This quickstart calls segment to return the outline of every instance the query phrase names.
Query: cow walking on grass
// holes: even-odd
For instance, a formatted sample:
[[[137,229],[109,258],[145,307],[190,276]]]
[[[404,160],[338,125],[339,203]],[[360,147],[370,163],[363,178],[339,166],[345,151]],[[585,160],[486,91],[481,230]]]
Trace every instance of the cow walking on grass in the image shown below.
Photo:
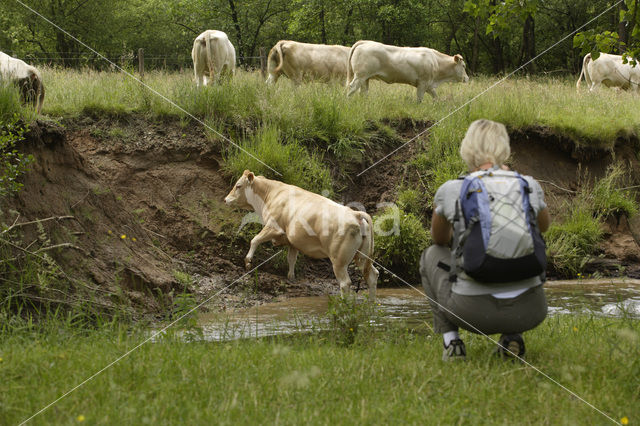
[[[467,82],[469,78],[466,72],[466,65],[461,55],[450,56],[426,47],[398,47],[367,40],[356,42],[352,47],[348,57],[347,76],[348,92],[349,96],[359,90],[365,94],[368,90],[370,79],[378,79],[388,83],[399,83],[411,85],[417,88],[417,100],[419,104],[422,100],[426,90],[433,98],[437,97],[435,90],[440,84],[447,82]]]
[[[267,84],[276,83],[280,75],[285,75],[297,85],[306,77],[317,80],[327,81],[333,78],[344,80],[347,70],[347,60],[350,48],[346,46],[303,43],[285,40],[279,40],[269,52],[267,69],[269,74]]]
[[[198,36],[194,41],[192,51],[192,55],[195,77],[197,86],[207,85],[218,80],[223,73],[231,75],[235,72],[236,57],[235,50],[233,46],[224,32],[215,30],[207,30]]]
[[[21,93],[22,100],[33,105],[37,113],[41,112],[45,94],[45,90],[40,73],[36,68],[27,64],[23,61],[12,57],[0,51],[0,83],[8,82],[12,84],[17,84]]]
[[[609,87],[617,87],[625,90],[630,89],[638,92],[640,89],[640,67],[623,63],[623,56],[601,53],[597,59],[593,60],[590,52],[583,58],[583,66],[575,88],[579,89],[583,75],[590,91],[594,91],[602,85]]]
[[[245,266],[249,268],[256,248],[264,242],[271,241],[276,245],[288,245],[288,279],[294,279],[294,270],[298,252],[313,258],[329,258],[332,264],[334,273],[339,283],[342,295],[349,294],[351,281],[347,268],[354,259],[360,269],[369,288],[370,301],[375,300],[378,272],[372,262],[374,247],[373,227],[371,218],[367,213],[353,210],[319,195],[294,186],[255,175],[246,169],[224,201],[227,205],[243,208],[252,209],[261,217],[264,227],[251,241],[250,248],[245,258]]]

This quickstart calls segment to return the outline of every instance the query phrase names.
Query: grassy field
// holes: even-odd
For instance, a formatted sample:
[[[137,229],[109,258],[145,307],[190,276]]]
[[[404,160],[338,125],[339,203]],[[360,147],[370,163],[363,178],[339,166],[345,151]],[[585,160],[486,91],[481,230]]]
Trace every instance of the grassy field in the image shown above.
[[[546,126],[572,137],[580,144],[607,143],[620,136],[640,133],[640,98],[630,93],[608,90],[592,95],[584,89],[577,94],[574,79],[528,78],[511,78],[501,83],[495,78],[475,77],[467,84],[446,84],[438,89],[439,99],[435,101],[427,97],[422,104],[415,104],[415,88],[403,85],[388,85],[373,81],[369,96],[346,97],[343,85],[338,82],[329,85],[320,83],[306,84],[296,87],[285,79],[273,86],[266,86],[259,73],[239,71],[231,82],[199,90],[193,85],[191,73],[149,73],[143,78],[146,84],[197,117],[234,123],[272,124],[299,138],[325,136],[362,136],[366,129],[366,122],[389,118],[410,118],[416,120],[438,121],[477,96],[474,101],[463,107],[452,119],[458,126],[482,117],[500,121],[515,129],[531,126]],[[136,111],[160,116],[173,115],[181,117],[185,114],[150,92],[134,80],[119,73],[43,69],[43,78],[47,85],[47,96],[43,113],[52,116],[72,116],[83,112],[103,112],[113,115]]]
[[[216,343],[197,341],[186,343],[172,335],[145,345],[35,418],[31,424],[164,424],[426,424],[434,423],[505,424],[608,424],[608,419],[528,366],[495,359],[491,342],[478,335],[463,334],[468,350],[468,362],[450,364],[441,362],[442,343],[428,329],[410,330],[399,324],[375,330],[360,329],[352,346],[339,345],[331,333]],[[626,417],[631,425],[640,421],[640,358],[640,325],[637,320],[562,315],[549,318],[539,328],[525,335],[529,362],[617,421]],[[0,417],[2,424],[14,424],[24,420],[142,341],[146,335],[110,328],[89,332],[63,328],[40,333],[22,332],[0,335]]]

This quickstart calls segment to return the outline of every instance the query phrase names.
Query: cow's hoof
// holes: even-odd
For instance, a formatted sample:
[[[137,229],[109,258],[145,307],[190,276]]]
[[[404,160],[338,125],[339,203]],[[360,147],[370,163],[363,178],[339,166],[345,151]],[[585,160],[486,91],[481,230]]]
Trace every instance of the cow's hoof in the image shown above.
[[[245,267],[247,270],[250,269],[251,265],[251,259],[249,258],[245,258]]]
[[[288,274],[287,277],[288,280],[292,282],[295,282],[295,275],[293,274]]]

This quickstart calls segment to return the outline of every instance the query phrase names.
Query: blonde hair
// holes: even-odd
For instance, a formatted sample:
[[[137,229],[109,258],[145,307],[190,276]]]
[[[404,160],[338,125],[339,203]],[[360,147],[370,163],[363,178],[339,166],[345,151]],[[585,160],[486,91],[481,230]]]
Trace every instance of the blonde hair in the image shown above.
[[[485,119],[480,119],[471,123],[461,144],[460,149],[460,154],[470,171],[482,165],[489,162],[499,166],[505,163],[510,155],[510,146],[509,137],[505,126],[501,123]]]

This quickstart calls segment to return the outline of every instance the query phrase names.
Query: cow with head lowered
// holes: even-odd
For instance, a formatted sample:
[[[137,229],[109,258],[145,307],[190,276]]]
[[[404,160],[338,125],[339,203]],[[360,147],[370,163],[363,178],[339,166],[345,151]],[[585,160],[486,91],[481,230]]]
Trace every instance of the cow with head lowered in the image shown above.
[[[624,64],[622,56],[602,53],[594,60],[589,52],[583,59],[583,66],[575,88],[579,89],[583,75],[591,92],[603,85],[607,87],[617,87],[625,90],[630,89],[636,92],[640,90],[640,66],[636,65],[635,67],[628,63]]]
[[[27,64],[22,60],[14,58],[0,51],[0,83],[7,81],[12,84],[17,84],[20,90],[23,101],[32,104],[35,108],[37,113],[41,112],[45,94],[45,90],[40,73],[36,68]]]
[[[236,56],[235,49],[224,32],[216,30],[207,30],[198,36],[194,41],[192,51],[192,57],[196,82],[197,86],[207,85],[219,79],[222,74],[234,75],[236,63]]]
[[[316,80],[327,81],[334,79],[344,80],[346,76],[347,60],[350,48],[338,45],[312,44],[286,40],[279,40],[269,52],[267,70],[269,75],[267,79],[268,84],[276,83],[280,76],[284,75],[298,85],[305,78]]]
[[[351,281],[347,269],[349,264],[354,261],[360,269],[369,289],[369,301],[375,300],[378,272],[373,265],[374,240],[372,220],[368,214],[339,204],[322,196],[282,182],[268,179],[262,176],[256,176],[246,169],[224,201],[227,205],[243,208],[252,209],[261,217],[264,228],[252,239],[249,250],[245,258],[245,266],[249,268],[256,248],[264,242],[272,241],[276,245],[288,245],[288,279],[294,279],[294,268],[299,251],[312,258],[329,258],[343,295],[349,294]]]
[[[359,90],[365,94],[368,90],[370,79],[377,79],[389,83],[399,83],[411,85],[417,88],[417,102],[421,102],[426,91],[434,98],[437,96],[435,90],[440,84],[447,82],[467,82],[469,78],[466,72],[466,65],[461,55],[450,56],[426,47],[400,47],[382,44],[378,42],[362,40],[355,43],[351,48],[348,59],[347,72],[348,96]]]

